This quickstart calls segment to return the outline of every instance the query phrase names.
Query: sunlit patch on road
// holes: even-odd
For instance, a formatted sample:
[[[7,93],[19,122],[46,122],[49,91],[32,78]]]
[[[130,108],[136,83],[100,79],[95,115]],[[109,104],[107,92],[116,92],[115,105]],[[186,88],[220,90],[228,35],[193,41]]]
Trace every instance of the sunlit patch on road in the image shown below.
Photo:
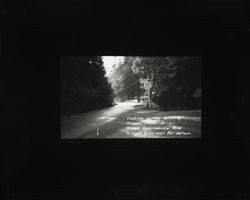
[[[142,110],[144,111],[137,111],[136,113],[140,114],[151,113],[152,113],[152,111],[148,111]]]
[[[117,118],[115,117],[99,117],[96,119],[100,119],[103,120],[101,119],[113,120]]]

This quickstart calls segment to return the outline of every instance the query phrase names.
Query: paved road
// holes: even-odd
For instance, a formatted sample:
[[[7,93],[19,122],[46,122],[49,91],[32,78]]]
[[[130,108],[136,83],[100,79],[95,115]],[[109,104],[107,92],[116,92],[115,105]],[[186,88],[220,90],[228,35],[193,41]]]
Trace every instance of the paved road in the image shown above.
[[[131,101],[129,102],[124,102],[118,103],[114,106],[109,108],[93,111],[73,116],[67,117],[63,117],[61,121],[61,135],[62,139],[73,139],[83,135],[88,132],[93,130],[97,133],[97,129],[107,123],[114,121],[117,117],[134,109],[138,106],[141,106],[135,101]]]
[[[108,108],[89,112],[69,117],[62,118],[61,129],[61,133],[62,139],[74,139],[97,138],[195,138],[201,136],[201,110],[190,110],[168,111],[149,110],[142,108],[144,107],[135,101],[133,102],[127,102],[119,103],[115,106]]]

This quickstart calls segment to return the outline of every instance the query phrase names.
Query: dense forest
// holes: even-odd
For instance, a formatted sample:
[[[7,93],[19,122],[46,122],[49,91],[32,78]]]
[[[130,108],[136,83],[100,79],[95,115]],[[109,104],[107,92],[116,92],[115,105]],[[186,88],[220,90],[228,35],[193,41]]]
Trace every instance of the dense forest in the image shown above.
[[[119,102],[135,99],[144,104],[149,108],[155,108],[163,110],[178,109],[200,109],[201,105],[201,59],[197,57],[179,56],[157,57],[137,57],[125,56],[113,69],[112,73],[107,78],[103,61],[101,56],[85,57],[68,56],[61,59],[61,83],[62,114],[64,115],[89,111],[108,107],[113,105],[114,101]]]
[[[61,96],[62,114],[66,115],[68,114],[84,112],[96,109],[107,107],[112,105],[113,101],[113,91],[105,75],[105,70],[103,64],[102,58],[100,56],[86,57],[78,57],[71,56],[67,57],[63,57],[61,61]]]
[[[167,57],[125,57],[123,62],[120,63],[114,70],[109,78],[118,100],[123,101],[138,98],[138,101],[146,99],[148,108],[156,105],[159,109],[167,110],[174,107],[181,109],[199,109],[201,106],[201,59],[197,57],[177,56],[171,56]]]

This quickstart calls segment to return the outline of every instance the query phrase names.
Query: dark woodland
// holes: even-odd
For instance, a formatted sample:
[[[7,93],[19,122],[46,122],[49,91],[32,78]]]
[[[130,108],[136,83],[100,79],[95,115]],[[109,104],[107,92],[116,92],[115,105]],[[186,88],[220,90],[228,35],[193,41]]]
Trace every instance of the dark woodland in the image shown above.
[[[89,111],[95,109],[111,106],[113,101],[112,98],[113,93],[110,84],[105,76],[105,72],[102,61],[101,57],[95,56],[97,57],[71,57],[63,58],[61,64],[61,86],[62,114],[66,114],[79,113]]]

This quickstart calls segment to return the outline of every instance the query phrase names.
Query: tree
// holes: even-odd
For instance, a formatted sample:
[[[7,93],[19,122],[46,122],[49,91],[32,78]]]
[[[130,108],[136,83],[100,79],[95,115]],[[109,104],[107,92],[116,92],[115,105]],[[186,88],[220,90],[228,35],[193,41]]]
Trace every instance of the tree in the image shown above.
[[[170,107],[182,106],[187,106],[191,107],[191,104],[196,101],[197,106],[201,100],[194,100],[192,96],[195,88],[201,88],[201,62],[199,58],[194,57],[172,56],[166,57],[140,57],[137,59],[136,66],[142,78],[148,78],[151,82],[152,86],[149,93],[149,100],[159,105],[162,109],[167,109]]]
[[[134,99],[136,96],[139,100],[141,92],[139,78],[139,73],[134,70],[133,67],[136,57],[125,57],[123,62],[122,62],[115,68],[113,72],[110,76],[110,82],[112,83],[112,87],[119,98],[123,101],[127,99]]]
[[[109,106],[112,104],[113,98],[113,92],[110,84],[105,76],[105,71],[103,65],[102,59],[98,56],[88,57],[76,57],[72,56],[62,58],[61,69],[62,86],[61,90],[62,98],[62,113],[71,113],[82,112]]]

